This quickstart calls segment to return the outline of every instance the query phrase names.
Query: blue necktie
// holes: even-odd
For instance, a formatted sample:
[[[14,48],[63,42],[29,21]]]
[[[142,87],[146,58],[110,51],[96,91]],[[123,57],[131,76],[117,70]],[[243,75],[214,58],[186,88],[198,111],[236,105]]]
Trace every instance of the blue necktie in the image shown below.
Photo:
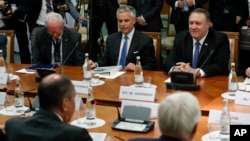
[[[118,64],[122,65],[123,69],[125,67],[126,63],[127,49],[127,41],[128,37],[126,36],[125,35],[124,40],[123,46],[121,54],[120,63]]]
[[[200,47],[200,43],[197,41],[195,44],[195,49],[193,57],[192,67],[195,68],[197,67],[199,54]]]

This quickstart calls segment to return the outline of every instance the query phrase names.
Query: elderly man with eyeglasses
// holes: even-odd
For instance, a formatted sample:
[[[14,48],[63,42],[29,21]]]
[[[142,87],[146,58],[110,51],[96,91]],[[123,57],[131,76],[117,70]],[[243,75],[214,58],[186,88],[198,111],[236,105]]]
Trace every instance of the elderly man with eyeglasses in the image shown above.
[[[35,38],[35,39],[32,44],[32,63],[35,64],[51,64],[62,65],[79,66],[83,64],[84,62],[84,52],[82,47],[81,46],[81,34],[71,30],[64,26],[64,21],[61,15],[57,13],[52,12],[46,15],[45,27],[39,28],[36,33]]]

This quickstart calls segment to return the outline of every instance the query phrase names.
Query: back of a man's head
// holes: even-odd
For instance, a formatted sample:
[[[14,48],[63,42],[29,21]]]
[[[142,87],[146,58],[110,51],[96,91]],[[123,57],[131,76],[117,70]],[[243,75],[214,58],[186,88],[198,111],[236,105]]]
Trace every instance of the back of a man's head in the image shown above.
[[[62,102],[63,98],[68,97],[72,97],[72,93],[74,90],[74,88],[69,78],[63,75],[59,74],[52,74],[50,75],[45,77],[41,82],[38,88],[38,92],[39,98],[40,108],[51,110],[55,108],[59,108]]]
[[[197,98],[190,93],[188,92],[176,92],[166,97],[160,104],[158,108],[158,121],[160,129],[163,135],[164,134],[173,135],[183,139],[191,137],[194,131],[195,127],[199,121],[201,115],[199,102],[198,102]]]

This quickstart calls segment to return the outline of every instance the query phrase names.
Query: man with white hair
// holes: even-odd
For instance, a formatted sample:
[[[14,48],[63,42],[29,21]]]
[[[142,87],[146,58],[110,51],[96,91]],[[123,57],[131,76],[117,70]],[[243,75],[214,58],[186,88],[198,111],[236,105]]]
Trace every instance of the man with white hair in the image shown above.
[[[201,115],[200,109],[200,105],[196,97],[191,94],[192,93],[186,92],[176,92],[166,97],[160,104],[158,108],[158,124],[162,135],[159,138],[155,139],[143,138],[131,139],[128,141],[191,141],[193,138],[195,134],[197,129],[197,125],[200,119]]]

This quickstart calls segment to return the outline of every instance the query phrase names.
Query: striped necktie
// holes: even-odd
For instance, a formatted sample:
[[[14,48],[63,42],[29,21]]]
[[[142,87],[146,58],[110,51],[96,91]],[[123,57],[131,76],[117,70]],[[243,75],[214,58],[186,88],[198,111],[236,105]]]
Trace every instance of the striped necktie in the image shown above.
[[[53,1],[49,0],[46,0],[46,13],[52,12],[52,7],[51,2]]]

